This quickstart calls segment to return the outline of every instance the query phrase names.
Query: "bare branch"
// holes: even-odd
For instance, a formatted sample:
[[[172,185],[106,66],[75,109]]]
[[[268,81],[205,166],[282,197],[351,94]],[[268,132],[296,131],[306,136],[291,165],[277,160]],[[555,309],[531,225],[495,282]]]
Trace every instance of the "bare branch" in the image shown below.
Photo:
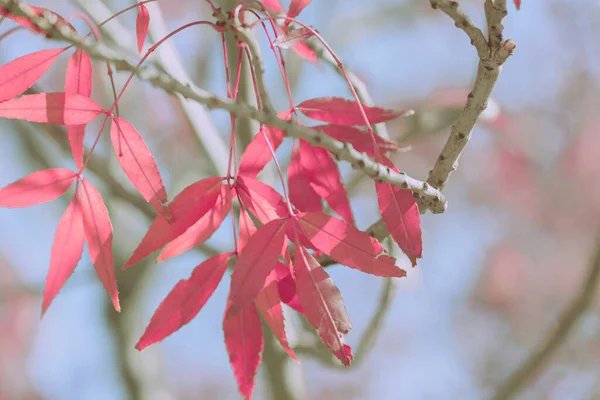
[[[337,159],[349,162],[356,169],[379,181],[389,183],[395,186],[410,190],[419,195],[435,214],[444,212],[446,208],[446,200],[439,190],[426,183],[410,177],[402,173],[397,173],[383,165],[375,162],[364,154],[357,151],[348,143],[343,143],[333,139],[319,131],[304,127],[295,122],[279,119],[275,113],[258,110],[253,107],[215,96],[214,94],[189,84],[183,84],[167,73],[159,71],[151,66],[138,68],[125,58],[119,56],[101,43],[88,42],[82,37],[65,26],[56,25],[49,15],[42,17],[37,17],[29,7],[15,0],[0,0],[0,4],[16,15],[27,17],[33,23],[43,30],[49,32],[52,39],[64,40],[86,51],[93,58],[113,63],[116,69],[128,71],[135,73],[139,79],[150,82],[155,86],[205,105],[210,109],[217,108],[226,110],[240,117],[252,118],[264,124],[281,129],[289,136],[305,140],[318,147],[324,148],[335,154]]]
[[[499,388],[492,400],[506,400],[513,397],[541,372],[552,356],[557,350],[566,340],[576,325],[576,323],[590,306],[596,292],[596,288],[600,279],[600,235],[596,243],[596,249],[591,260],[588,274],[584,279],[579,290],[567,308],[560,317],[556,326],[546,338],[543,344],[509,376]]]
[[[503,18],[507,15],[507,11],[506,0],[486,0],[484,5],[488,28],[489,44],[492,49],[498,48],[503,40],[503,31],[504,27],[502,23]]]

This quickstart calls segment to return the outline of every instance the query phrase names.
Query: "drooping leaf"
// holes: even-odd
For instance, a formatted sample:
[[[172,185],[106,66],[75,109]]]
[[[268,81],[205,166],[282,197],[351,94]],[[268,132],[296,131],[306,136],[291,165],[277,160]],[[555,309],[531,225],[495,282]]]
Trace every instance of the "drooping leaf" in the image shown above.
[[[160,262],[179,255],[203,243],[212,236],[222,223],[231,209],[231,201],[230,188],[224,184],[213,208],[203,216],[193,225],[186,230],[183,234],[172,241],[162,250],[157,259]]]
[[[136,22],[136,30],[138,49],[138,51],[141,55],[143,48],[144,44],[148,33],[150,18],[149,12],[147,8],[144,4],[139,4],[138,8],[138,12]]]
[[[78,94],[83,96],[90,97],[92,92],[92,65],[90,57],[87,53],[80,49],[77,49],[70,59],[67,68],[65,82],[65,94]],[[75,125],[67,127],[68,131],[69,141],[73,157],[78,168],[81,168],[83,163],[83,145],[85,130],[85,125]]]
[[[250,216],[244,207],[240,207],[239,222],[238,250],[243,249],[246,245],[251,236],[255,233],[257,229]]]
[[[287,219],[278,219],[270,222],[262,226],[251,236],[247,243],[238,256],[231,279],[230,300],[231,312],[235,313],[240,311],[254,300],[263,287],[267,277],[276,264],[285,240],[285,227],[287,223]]]
[[[274,42],[274,45],[280,48],[284,49],[288,49],[308,39],[314,35],[314,31],[306,27],[299,27],[301,28],[291,30],[282,34],[278,36]]]
[[[260,311],[265,321],[285,351],[295,360],[298,359],[289,345],[285,329],[284,317],[279,292],[278,285],[277,272],[273,269],[265,281],[265,286],[258,295],[256,299],[256,306]]]
[[[308,212],[322,212],[323,208],[321,197],[310,184],[309,174],[308,173],[301,162],[301,153],[299,148],[294,150],[287,172],[288,178],[289,196],[290,200],[298,210]]]
[[[305,313],[304,312],[298,297],[296,283],[291,273],[290,268],[281,263],[278,262],[275,269],[277,275],[279,295],[282,302],[286,304],[301,314]]]
[[[82,125],[89,122],[105,112],[102,107],[88,97],[76,94],[65,94],[63,91],[58,93],[45,93],[26,95],[0,103],[0,117],[11,119],[16,119],[33,122],[44,123],[68,125]]]
[[[313,147],[307,142],[300,140],[300,161],[313,191],[326,201],[334,211],[338,213],[343,219],[349,222],[353,222],[353,216],[347,192],[342,180],[339,170],[336,164],[329,153],[324,149]]]
[[[47,275],[43,297],[42,314],[44,314],[69,277],[71,276],[81,258],[84,246],[85,237],[81,207],[79,203],[79,197],[75,196],[70,203],[62,217],[59,223],[55,234],[51,252],[50,267]]]
[[[289,212],[286,204],[281,195],[269,186],[255,179],[239,176],[235,183],[238,190],[238,194],[247,208],[258,220],[264,224],[275,219],[288,216]]]
[[[0,5],[0,15],[10,19],[28,29],[34,32],[46,34],[47,32],[41,30],[26,17],[17,16],[11,13],[6,9]],[[75,31],[75,28],[62,17],[58,14],[52,11],[45,8],[30,6],[35,13],[36,16],[42,16],[46,14],[52,15],[56,20],[58,25],[68,26],[71,30]]]
[[[120,311],[120,309],[113,254],[113,233],[112,226],[107,209],[100,194],[94,186],[86,180],[82,180],[77,195],[82,210],[84,231],[90,257],[100,280],[111,299],[116,311]]]
[[[4,65],[0,66],[0,102],[11,99],[23,93],[37,82],[54,63],[58,57],[66,49],[60,48],[58,49],[44,50],[28,54],[12,61]]]
[[[292,22],[291,20],[297,17],[301,12],[311,1],[312,0],[292,0],[289,7],[285,24],[287,26]]]
[[[315,247],[332,258],[339,263],[372,275],[387,277],[402,277],[406,275],[405,271],[395,266],[395,259],[385,255],[380,255],[384,250],[377,241],[357,229],[352,225],[340,219],[322,214],[312,213],[304,213],[298,216],[298,225],[301,230]]]
[[[272,157],[271,151],[265,139],[265,135],[268,139],[272,149],[275,150],[281,145],[284,137],[284,132],[277,128],[261,125],[260,130],[246,148],[241,158],[239,170],[239,174],[251,178],[255,178],[262,170]],[[286,111],[278,114],[278,118],[285,119],[289,119],[290,113]]]
[[[376,189],[379,207],[383,221],[393,239],[409,258],[413,266],[417,264],[417,259],[422,257],[422,242],[420,222],[420,213],[412,192],[408,190],[393,186],[388,183],[376,183]],[[399,172],[390,160],[382,156],[385,161],[379,161],[392,168],[397,172]]]
[[[235,375],[239,390],[243,397],[247,400],[251,399],[254,387],[254,380],[258,370],[264,345],[263,340],[263,333],[261,320],[254,304],[250,304],[238,313],[234,315],[226,310],[223,322],[223,327],[225,342],[231,365]]]
[[[13,208],[16,207],[25,207],[51,201],[56,199],[66,192],[77,175],[75,172],[62,168],[55,168],[53,169],[39,170],[0,189],[0,206]]]
[[[517,10],[520,10],[521,4],[521,0],[514,0],[514,4],[515,4]]]
[[[323,97],[304,101],[297,106],[297,109],[310,118],[317,120],[339,125],[367,125],[356,101],[337,97]],[[395,119],[405,114],[407,111],[398,111],[376,107],[370,107],[363,104],[363,108],[368,119],[371,124],[375,124]]]
[[[352,326],[339,290],[330,277],[312,256],[302,246],[297,245],[295,250],[294,267],[299,298],[304,310],[304,315],[315,329],[323,342],[344,365],[349,366],[352,360],[352,356],[346,352],[346,348],[341,334],[347,334]]]
[[[160,213],[164,213],[166,209],[163,205],[167,202],[167,194],[157,165],[142,137],[132,124],[123,118],[118,117],[114,117],[111,126],[111,140],[115,154],[123,170],[129,179],[144,198],[148,202]]]
[[[280,3],[279,0],[263,0],[263,4],[268,8],[270,9],[276,13],[283,13],[283,8]]]
[[[207,213],[214,205],[221,191],[222,178],[218,177],[214,177],[199,181],[188,186],[179,194],[175,197],[168,207],[172,222],[168,220],[162,214],[157,216],[142,240],[130,258],[122,268],[125,269],[140,261],[153,252],[160,249],[165,245],[181,235]]]
[[[348,142],[359,152],[367,154],[370,157],[374,157],[375,151],[372,137],[366,132],[353,126],[335,125],[321,125],[313,127],[314,130],[321,131],[330,137],[342,142]],[[375,140],[379,151],[383,153],[397,151],[401,146],[393,142],[387,141],[376,135],[375,136]]]
[[[213,257],[199,264],[193,271],[190,278],[181,280],[177,283],[155,311],[148,326],[135,347],[140,351],[151,344],[161,341],[188,323],[195,317],[215,291],[227,268],[229,260],[233,253],[224,253]]]

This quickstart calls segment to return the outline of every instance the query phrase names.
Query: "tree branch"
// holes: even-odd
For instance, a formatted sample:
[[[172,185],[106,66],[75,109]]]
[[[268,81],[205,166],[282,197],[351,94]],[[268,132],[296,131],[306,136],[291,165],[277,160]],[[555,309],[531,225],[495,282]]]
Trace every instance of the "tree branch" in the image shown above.
[[[217,108],[226,110],[240,117],[252,118],[264,124],[281,129],[289,136],[305,140],[318,147],[324,148],[335,154],[337,159],[347,161],[356,169],[379,181],[389,183],[395,186],[410,190],[421,197],[426,205],[435,213],[444,212],[447,206],[445,198],[441,192],[429,184],[410,177],[402,173],[397,173],[383,165],[375,162],[362,153],[357,152],[349,143],[343,143],[333,139],[319,131],[304,127],[295,122],[279,119],[274,113],[266,112],[244,104],[239,104],[228,99],[220,98],[211,93],[190,84],[184,84],[175,79],[168,73],[159,71],[152,67],[144,67],[138,68],[128,60],[120,57],[114,52],[102,44],[88,41],[67,27],[56,24],[56,18],[51,14],[37,17],[30,7],[15,0],[0,0],[0,4],[14,14],[20,16],[24,16],[41,29],[48,32],[52,39],[64,40],[88,52],[90,56],[98,60],[108,61],[114,64],[116,69],[135,73],[139,79],[150,82],[155,86],[161,88],[170,93],[179,95],[205,105],[210,109]]]
[[[492,400],[506,400],[513,397],[541,372],[552,356],[566,340],[575,327],[576,323],[589,307],[594,297],[600,276],[600,234],[597,240],[597,247],[591,260],[589,270],[582,283],[580,288],[570,304],[560,317],[556,326],[546,338],[543,344],[510,375],[500,386]]]

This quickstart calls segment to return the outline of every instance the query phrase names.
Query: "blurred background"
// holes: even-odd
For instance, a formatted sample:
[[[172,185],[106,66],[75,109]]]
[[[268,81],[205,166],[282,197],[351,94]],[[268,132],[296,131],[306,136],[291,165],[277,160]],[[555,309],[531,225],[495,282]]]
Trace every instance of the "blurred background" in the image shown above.
[[[597,247],[600,227],[600,90],[600,2],[592,0],[524,0],[519,12],[510,4],[504,34],[517,42],[516,54],[507,61],[489,105],[445,191],[450,207],[444,215],[423,215],[424,257],[413,270],[404,255],[395,253],[409,274],[391,289],[384,280],[334,265],[328,269],[341,291],[354,327],[346,341],[356,349],[364,333],[373,331],[372,317],[383,308],[380,333],[351,368],[341,369],[324,359],[299,352],[302,363],[285,364],[293,390],[299,399],[488,399],[511,372],[543,342],[584,280]],[[0,400],[58,399],[62,400],[239,399],[239,395],[224,346],[221,324],[229,282],[226,278],[194,321],[161,343],[139,352],[133,348],[155,309],[178,280],[186,277],[207,256],[195,250],[163,263],[148,262],[117,273],[123,312],[114,313],[86,255],[45,316],[40,320],[41,298],[55,228],[70,198],[69,193],[56,202],[25,209],[0,209]],[[445,14],[431,9],[427,0],[313,0],[299,18],[317,29],[352,71],[364,81],[378,106],[416,109],[415,115],[387,125],[390,138],[410,147],[392,157],[401,170],[425,180],[471,87],[478,59],[465,34]],[[171,196],[195,180],[215,174],[211,162],[229,136],[229,116],[220,110],[203,115],[148,85],[134,80],[120,104],[120,113],[138,128],[156,157]],[[518,395],[524,399],[600,399],[600,313],[595,300],[545,369]],[[102,141],[87,175],[105,196],[114,227],[116,264],[121,266],[141,239],[153,215],[122,174],[106,141]],[[74,167],[62,128],[0,120],[0,187],[43,167]],[[225,96],[221,42],[215,33],[203,27],[188,30],[169,41],[171,47],[153,57],[154,62],[178,60],[195,84]],[[326,63],[311,64],[289,51],[288,64],[296,103],[309,98],[332,95],[350,97],[348,86]],[[207,5],[199,0],[160,0],[160,8],[151,6],[153,40],[187,22],[211,17]],[[130,0],[30,0],[30,4],[46,7],[66,16],[81,10],[97,21],[134,3]],[[359,228],[364,229],[379,218],[373,184],[343,167]],[[5,63],[30,52],[60,45],[22,29],[0,42],[0,62]],[[121,52],[135,57],[135,10],[106,26],[104,41]],[[287,109],[284,85],[263,39],[268,81],[278,111]],[[32,90],[62,91],[67,57],[63,56]],[[104,64],[94,63],[94,100],[109,106],[112,97]],[[273,376],[260,370],[254,399],[275,398]],[[461,5],[480,27],[484,27],[483,0],[462,0]],[[226,223],[206,244],[220,250],[230,249],[230,224]],[[288,319],[292,341],[302,348],[307,333],[291,313]],[[90,145],[100,126],[89,124],[85,143]],[[273,360],[280,355],[268,342],[266,358]],[[128,76],[119,72],[114,76],[119,89]],[[284,162],[289,158],[290,145],[279,151]],[[0,34],[15,26],[7,20],[0,27]],[[73,24],[86,33],[80,19]]]

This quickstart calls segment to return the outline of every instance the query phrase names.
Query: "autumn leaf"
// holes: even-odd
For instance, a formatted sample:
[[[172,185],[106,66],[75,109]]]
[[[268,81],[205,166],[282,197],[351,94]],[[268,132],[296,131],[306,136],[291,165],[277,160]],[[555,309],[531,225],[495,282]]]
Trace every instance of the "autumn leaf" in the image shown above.
[[[278,262],[275,269],[277,275],[279,296],[282,302],[286,304],[293,309],[302,314],[304,313],[304,311],[298,297],[296,283],[291,273],[290,268],[283,264]]]
[[[4,65],[0,66],[0,103],[22,94],[40,79],[54,63],[60,54],[65,51],[64,47],[59,49],[43,50],[25,55],[10,62]]]
[[[230,187],[223,185],[221,188],[221,192],[217,198],[214,207],[212,208],[194,224],[190,227],[181,235],[172,241],[162,250],[157,259],[158,263],[173,257],[177,256],[187,251],[196,246],[200,245],[210,238],[223,222],[231,208],[231,202]]]
[[[310,184],[310,178],[309,174],[305,169],[301,161],[302,155],[299,148],[295,148],[287,171],[288,175],[289,198],[292,203],[298,210],[306,212],[322,212],[323,208],[321,197]]]
[[[288,216],[289,212],[286,204],[281,195],[271,187],[260,181],[242,176],[239,176],[236,183],[237,192],[240,198],[249,211],[261,222],[265,224],[275,219]]]
[[[283,8],[280,3],[279,0],[263,0],[263,4],[268,8],[272,10],[276,13],[283,13]]]
[[[27,176],[8,185],[0,190],[0,207],[7,207],[11,208],[22,207],[26,207],[51,201],[56,199],[66,192],[77,175],[75,172],[62,168],[55,168],[53,169],[39,170]]]
[[[161,341],[188,323],[195,317],[215,291],[227,268],[229,260],[233,253],[224,253],[210,258],[197,266],[188,279],[180,280],[161,303],[153,315],[149,324],[144,333],[136,345],[136,349],[142,350],[152,344]]]
[[[275,266],[285,240],[285,228],[287,223],[287,219],[278,219],[270,222],[259,228],[250,238],[247,243],[238,256],[231,279],[230,299],[231,303],[231,312],[236,313],[242,310],[253,301],[264,286],[265,280]]]
[[[158,215],[155,219],[131,257],[125,264],[122,269],[125,269],[140,261],[153,252],[160,249],[165,245],[181,235],[207,213],[214,205],[221,191],[222,178],[218,177],[213,177],[196,182],[188,186],[179,194],[175,197],[168,207],[172,221],[166,219],[164,215]]]
[[[115,154],[123,170],[131,182],[144,198],[148,202],[160,213],[166,213],[166,209],[163,205],[167,202],[167,194],[157,165],[142,137],[132,124],[123,118],[118,117],[114,117],[111,126],[111,140]]]
[[[0,103],[0,117],[33,122],[67,125],[82,125],[89,122],[105,112],[101,106],[88,97],[76,94],[65,94],[63,91],[58,93],[45,93],[26,95]]]
[[[357,229],[352,225],[340,219],[322,214],[314,213],[303,213],[298,216],[297,223],[300,228],[314,247],[333,258],[336,262],[372,275],[387,277],[402,277],[406,275],[405,271],[395,266],[395,259],[385,255],[381,255],[383,249],[377,241]]]
[[[90,57],[87,53],[80,49],[77,49],[70,59],[66,70],[65,89],[65,94],[78,94],[83,96],[90,97],[92,92],[92,65]],[[85,125],[74,125],[67,126],[70,146],[77,168],[81,168],[83,164],[83,145],[85,130]]]
[[[270,147],[275,151],[282,143],[284,136],[284,132],[277,128],[261,125],[260,130],[249,144],[242,155],[239,168],[239,174],[251,178],[255,178],[272,158],[272,153],[265,139],[265,135],[269,140]],[[290,116],[290,111],[278,113],[277,118],[289,120]]]
[[[263,340],[263,333],[261,320],[254,304],[250,304],[234,316],[227,308],[223,322],[223,327],[225,342],[231,365],[241,394],[247,400],[251,399],[254,387],[254,382],[259,366],[264,345]]]
[[[315,130],[323,132],[328,136],[341,142],[346,142],[352,144],[353,148],[359,152],[364,153],[370,157],[374,157],[375,153],[375,147],[373,143],[373,138],[365,131],[352,126],[336,125],[320,125],[311,128]],[[376,135],[374,135],[377,148],[380,152],[384,153],[397,151],[401,146],[390,141],[387,141]]]
[[[149,27],[150,17],[148,10],[145,4],[140,3],[138,7],[138,12],[136,22],[136,32],[138,48],[138,51],[141,55],[143,48],[144,44],[147,36]]]
[[[367,125],[356,101],[337,97],[323,97],[307,100],[299,104],[296,108],[308,117],[317,120],[339,125]],[[395,119],[406,114],[406,111],[398,111],[374,107],[370,107],[363,104],[363,108],[368,119],[371,124],[375,124]]]
[[[90,257],[100,280],[111,299],[116,311],[120,311],[120,309],[113,254],[113,230],[109,215],[103,200],[100,194],[94,186],[86,180],[82,180],[80,188],[77,192],[78,200],[82,210],[84,231]]]
[[[50,266],[46,279],[43,297],[42,314],[46,312],[51,303],[74,271],[78,263],[81,258],[84,246],[85,236],[82,212],[79,202],[79,197],[75,196],[70,203],[59,222],[55,235],[51,251]]]
[[[517,10],[520,10],[521,4],[521,0],[514,0],[514,4],[515,4]]]
[[[296,274],[296,282],[300,301],[304,310],[304,314],[319,335],[323,342],[344,365],[349,366],[353,357],[347,353],[341,334],[347,334],[352,327],[340,292],[330,277],[314,258],[301,246],[297,244],[294,259],[294,270]]]
[[[312,0],[292,0],[289,7],[285,24],[286,24],[287,27],[292,21],[292,19],[296,18],[301,12],[311,1]]]
[[[240,251],[245,247],[249,240],[256,231],[257,229],[250,216],[244,207],[240,207],[239,222],[238,248],[238,251]]]

